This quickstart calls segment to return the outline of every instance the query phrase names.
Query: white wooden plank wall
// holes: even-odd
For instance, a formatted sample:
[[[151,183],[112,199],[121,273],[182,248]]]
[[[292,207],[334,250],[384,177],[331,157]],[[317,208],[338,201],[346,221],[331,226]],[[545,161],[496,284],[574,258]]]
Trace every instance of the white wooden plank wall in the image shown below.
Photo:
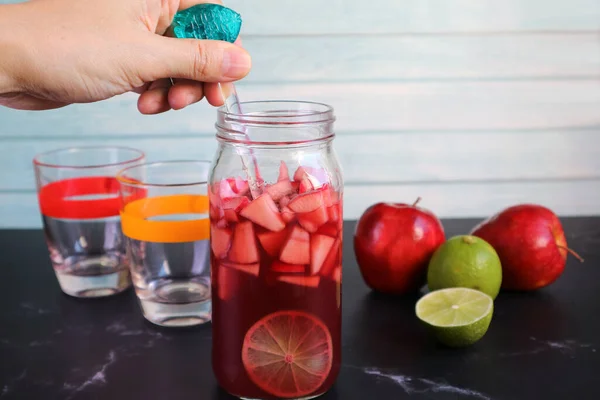
[[[368,205],[378,201],[410,201],[422,195],[424,204],[443,217],[482,217],[516,202],[540,202],[565,215],[600,215],[600,0],[373,0],[302,0],[227,0],[226,4],[242,13],[244,44],[253,55],[254,71],[239,87],[240,96],[247,100],[300,99],[327,102],[335,107],[338,118],[335,146],[345,172],[345,219],[357,218]],[[153,160],[187,158],[211,159],[216,146],[213,129],[216,111],[206,104],[157,116],[140,116],[136,110],[136,95],[124,95],[109,101],[44,112],[26,112],[0,109],[0,227],[40,227],[31,160],[37,152],[78,144],[110,143],[139,147]]]

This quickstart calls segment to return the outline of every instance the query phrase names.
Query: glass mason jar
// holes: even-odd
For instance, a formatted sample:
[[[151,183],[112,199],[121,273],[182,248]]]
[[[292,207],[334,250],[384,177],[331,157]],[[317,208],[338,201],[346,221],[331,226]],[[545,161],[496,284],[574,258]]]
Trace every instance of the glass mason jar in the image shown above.
[[[229,113],[223,108],[218,110],[217,135],[219,145],[213,162],[209,185],[211,235],[211,269],[213,312],[213,368],[219,384],[230,394],[247,399],[309,399],[325,393],[335,382],[340,368],[341,345],[342,211],[343,183],[341,169],[332,145],[334,137],[334,111],[328,105],[306,102],[266,101],[242,103],[243,115]]]

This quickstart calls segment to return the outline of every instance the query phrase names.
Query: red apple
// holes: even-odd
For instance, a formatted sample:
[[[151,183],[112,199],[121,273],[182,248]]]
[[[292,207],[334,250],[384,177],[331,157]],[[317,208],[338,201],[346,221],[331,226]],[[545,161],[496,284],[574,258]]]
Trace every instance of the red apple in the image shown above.
[[[507,208],[479,224],[472,230],[471,234],[480,237],[492,245],[498,254],[501,262],[503,271],[502,288],[512,290],[532,291],[550,285],[564,272],[568,251],[582,261],[577,254],[568,249],[566,240],[560,220],[550,209],[537,204],[522,204]]]
[[[442,224],[434,214],[427,210],[416,206],[420,198],[412,205],[397,203],[377,203],[368,208],[363,214],[358,221],[354,236],[354,250],[361,274],[367,285],[375,291],[391,294],[402,294],[418,290],[425,282],[427,266],[431,257],[435,251],[445,240],[445,234]]]

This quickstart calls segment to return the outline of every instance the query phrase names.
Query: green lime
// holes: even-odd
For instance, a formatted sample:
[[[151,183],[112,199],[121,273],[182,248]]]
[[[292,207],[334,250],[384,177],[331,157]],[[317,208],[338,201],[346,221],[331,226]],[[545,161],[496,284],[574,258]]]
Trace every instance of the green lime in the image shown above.
[[[428,293],[417,302],[415,310],[418,318],[430,327],[437,339],[442,343],[448,346],[455,347],[467,346],[473,344],[482,338],[488,330],[493,314],[493,299],[488,295],[480,291],[466,288],[449,288]]]
[[[435,251],[428,265],[427,280],[428,286],[431,291],[453,287],[462,287],[480,290],[495,299],[499,293],[502,281],[502,272],[501,263],[498,255],[492,246],[484,240],[475,236],[463,235],[450,238]]]

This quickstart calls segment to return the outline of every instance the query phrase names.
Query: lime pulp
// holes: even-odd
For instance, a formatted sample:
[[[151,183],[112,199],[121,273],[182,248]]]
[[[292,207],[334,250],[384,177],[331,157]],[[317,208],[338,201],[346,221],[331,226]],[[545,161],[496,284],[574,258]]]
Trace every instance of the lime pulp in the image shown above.
[[[448,288],[431,292],[421,298],[417,303],[415,309],[417,317],[431,329],[438,340],[445,345],[452,347],[459,347],[471,345],[478,341],[484,336],[488,329],[492,318],[494,305],[492,297],[480,291],[467,288]]]

